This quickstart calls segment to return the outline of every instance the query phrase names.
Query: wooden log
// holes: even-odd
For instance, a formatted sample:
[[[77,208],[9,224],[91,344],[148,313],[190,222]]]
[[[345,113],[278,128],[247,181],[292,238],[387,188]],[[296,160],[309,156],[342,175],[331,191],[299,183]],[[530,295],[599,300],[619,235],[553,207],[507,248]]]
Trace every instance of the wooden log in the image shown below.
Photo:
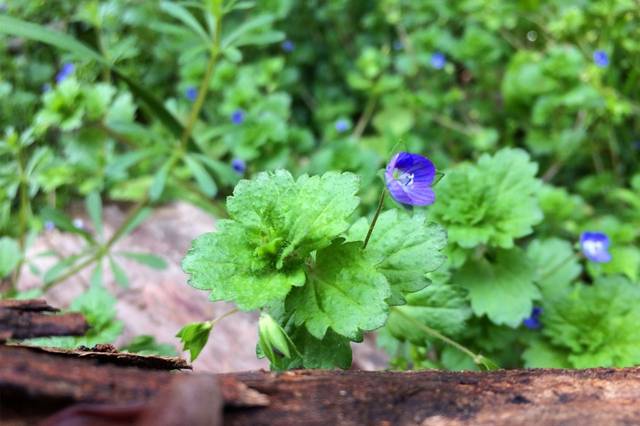
[[[0,342],[12,339],[22,339],[36,337],[65,336],[80,336],[85,334],[90,327],[82,315],[77,313],[59,314],[52,314],[58,310],[48,305],[44,300],[35,299],[22,301],[18,300],[8,300],[0,301]]]
[[[122,418],[139,421],[141,425],[152,424],[176,424],[172,423],[145,423],[139,419],[154,418],[148,411],[157,411],[157,405],[173,407],[180,412],[184,411],[183,397],[170,402],[167,395],[192,394],[184,389],[195,385],[199,390],[196,394],[202,393],[203,398],[189,397],[188,411],[201,417],[204,410],[210,410],[218,404],[221,408],[223,399],[228,407],[249,407],[264,406],[268,404],[268,398],[230,377],[221,378],[222,386],[222,399],[218,402],[213,396],[216,392],[218,380],[214,375],[202,375],[176,374],[155,369],[141,368],[142,363],[134,362],[137,367],[126,367],[120,362],[116,364],[104,359],[79,357],[21,346],[0,346],[0,424],[8,423],[18,425],[33,424],[57,413],[62,416],[59,424],[67,424],[72,419],[80,419],[76,424],[110,424],[109,420],[117,421]],[[157,398],[164,398],[165,403],[159,403]],[[184,424],[216,424],[199,422]],[[58,413],[66,408],[70,411]],[[96,420],[104,417],[105,422]],[[213,420],[215,412],[210,411]]]
[[[260,372],[235,374],[231,376],[257,391],[269,395],[270,405],[266,409],[236,410],[225,413],[225,425],[366,425],[444,425],[448,426],[469,425],[564,425],[568,426],[640,424],[640,368],[622,369],[552,370],[503,370],[490,373],[425,371],[420,372],[302,371],[279,374]]]
[[[180,412],[185,424],[216,425],[219,411],[215,396],[219,388],[224,406],[224,423],[228,425],[508,425],[619,425],[640,424],[640,368],[572,370],[515,370],[484,373],[471,372],[459,373],[434,371],[412,372],[300,371],[283,373],[255,372],[218,375],[175,373],[105,364],[93,359],[66,357],[19,347],[0,346],[0,415],[16,424],[27,424],[49,418],[48,426],[67,424],[85,425],[146,424],[164,425],[177,424],[169,414],[153,417],[151,413],[163,407],[165,413]]]

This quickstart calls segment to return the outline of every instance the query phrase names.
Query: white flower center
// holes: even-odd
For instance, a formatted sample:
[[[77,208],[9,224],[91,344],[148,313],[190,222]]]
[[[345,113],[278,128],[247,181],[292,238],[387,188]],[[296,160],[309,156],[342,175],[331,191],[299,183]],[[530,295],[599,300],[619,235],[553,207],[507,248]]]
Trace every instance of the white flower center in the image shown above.
[[[593,255],[597,255],[603,251],[604,247],[604,245],[602,241],[586,240],[588,241],[584,241],[583,245],[585,252],[586,252],[593,256]]]
[[[409,187],[413,185],[414,181],[414,174],[412,173],[405,172],[398,170],[400,169],[395,169],[394,172],[394,177],[401,185],[405,187]]]

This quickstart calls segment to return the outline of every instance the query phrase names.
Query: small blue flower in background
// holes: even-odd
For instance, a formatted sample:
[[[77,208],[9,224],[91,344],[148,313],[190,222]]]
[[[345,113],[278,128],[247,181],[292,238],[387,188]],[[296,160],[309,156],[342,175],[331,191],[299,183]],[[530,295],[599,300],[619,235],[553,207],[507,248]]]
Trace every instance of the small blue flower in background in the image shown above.
[[[435,200],[435,194],[431,186],[434,180],[436,172],[435,166],[429,159],[418,154],[404,152],[400,152],[393,157],[388,164],[385,171],[385,178],[387,187],[395,200],[401,203],[416,206],[423,206],[433,204]]]
[[[350,123],[346,119],[342,118],[338,119],[335,123],[335,128],[338,133],[342,133],[347,131],[350,127]]]
[[[604,68],[608,66],[609,64],[609,58],[607,53],[603,50],[598,50],[593,53],[593,59],[595,63],[598,67]]]
[[[186,89],[185,93],[185,97],[190,101],[193,102],[196,100],[198,93],[197,88],[194,86],[190,86]]]
[[[79,218],[74,218],[72,222],[74,227],[81,230],[85,227],[83,219]]]
[[[288,53],[292,52],[295,48],[295,43],[290,40],[287,39],[282,42],[281,47],[284,52]]]
[[[608,236],[601,232],[582,232],[580,239],[580,245],[583,253],[586,258],[594,262],[601,263],[605,263],[611,261],[611,255],[608,250],[610,245],[610,241]]]
[[[395,40],[393,43],[393,49],[397,51],[399,51],[403,49],[404,47],[404,45],[401,40]]]
[[[446,64],[446,59],[445,55],[441,52],[436,52],[431,55],[431,66],[436,69],[443,69]]]
[[[41,89],[42,91],[42,93],[46,93],[50,91],[51,91],[52,87],[50,83],[47,83],[43,84]]]
[[[245,119],[245,111],[242,109],[238,108],[232,113],[231,118],[232,123],[236,125],[239,125],[243,123]]]
[[[75,70],[75,67],[73,63],[65,63],[60,70],[56,76],[55,79],[57,83],[60,83],[72,75]]]
[[[47,231],[51,231],[55,229],[55,225],[52,221],[48,220],[49,221],[45,221],[44,225],[44,229]]]
[[[541,328],[540,317],[543,311],[542,307],[533,307],[530,317],[523,320],[523,325],[527,328],[532,330],[536,330]]]
[[[246,167],[246,162],[243,160],[239,158],[234,158],[231,163],[232,167],[237,173],[241,175],[245,173]]]

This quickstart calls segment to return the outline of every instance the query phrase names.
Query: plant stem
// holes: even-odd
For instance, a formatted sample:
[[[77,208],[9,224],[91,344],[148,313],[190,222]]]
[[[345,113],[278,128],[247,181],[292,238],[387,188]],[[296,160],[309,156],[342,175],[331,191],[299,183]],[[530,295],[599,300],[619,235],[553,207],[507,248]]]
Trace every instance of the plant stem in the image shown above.
[[[121,237],[125,230],[138,213],[150,202],[145,198],[138,203],[131,209],[122,223],[109,240],[103,245],[98,247],[96,251],[89,258],[73,267],[63,274],[43,286],[42,290],[44,293],[89,266],[94,262],[104,257],[115,243]]]
[[[366,249],[367,246],[379,216],[384,203],[385,193],[386,195],[386,190],[383,189],[379,201],[377,208],[369,228],[363,245],[363,249]]]
[[[19,193],[20,202],[19,205],[19,229],[18,227],[19,237],[20,259],[14,271],[11,281],[10,291],[14,291],[17,289],[18,281],[20,277],[26,254],[26,243],[27,223],[30,210],[30,204],[28,194],[28,182],[25,170],[23,152],[20,146],[17,155],[20,176]]]
[[[490,369],[497,367],[492,361],[480,354],[476,354],[464,346],[446,336],[434,329],[419,321],[397,308],[391,308],[393,311],[412,323],[415,326],[427,334],[442,341],[447,344],[457,349],[471,358],[475,364],[484,366],[485,368]]]
[[[365,108],[357,123],[352,135],[356,138],[360,138],[362,135],[368,124],[375,109],[377,98],[373,94],[369,99]]]
[[[215,24],[216,32],[214,40],[210,50],[210,56],[207,65],[204,77],[201,81],[196,99],[191,110],[180,141],[180,146],[183,151],[185,149],[205,100],[214,68],[220,51],[221,25],[221,14],[219,10],[215,17]]]
[[[238,312],[239,312],[239,308],[235,308],[231,310],[216,318],[209,321],[212,327],[220,321]]]

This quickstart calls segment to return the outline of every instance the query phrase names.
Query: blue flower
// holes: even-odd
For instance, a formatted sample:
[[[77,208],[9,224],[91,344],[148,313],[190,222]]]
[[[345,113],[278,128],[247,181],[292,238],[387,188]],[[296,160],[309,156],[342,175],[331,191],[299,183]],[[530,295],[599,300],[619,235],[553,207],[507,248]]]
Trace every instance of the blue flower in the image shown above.
[[[533,307],[530,317],[523,320],[523,325],[527,328],[532,330],[536,330],[541,328],[540,317],[544,310],[540,307]]]
[[[237,173],[241,175],[245,173],[246,167],[246,162],[243,160],[239,158],[234,158],[231,163],[232,167]]]
[[[436,52],[431,55],[431,66],[436,69],[443,69],[446,64],[446,59],[445,55],[441,52]]]
[[[605,263],[611,261],[611,255],[608,251],[610,244],[609,236],[601,232],[582,232],[580,239],[580,245],[583,253],[586,258],[594,262],[601,263]]]
[[[431,186],[434,180],[436,172],[435,166],[429,159],[418,154],[414,154],[405,152],[400,152],[391,159],[386,168],[385,175],[386,184],[393,198],[400,203],[416,206],[421,206],[433,204],[435,200],[435,194]]]
[[[245,118],[245,114],[244,110],[240,109],[236,109],[232,114],[231,116],[231,120],[233,124],[238,125],[242,124],[244,122]]]
[[[56,76],[55,79],[57,83],[61,83],[62,82],[70,76],[72,75],[75,70],[75,67],[73,63],[65,63],[60,70]]]
[[[47,220],[44,224],[44,229],[47,231],[51,231],[55,229],[55,225],[53,221]]]
[[[198,93],[197,88],[194,86],[190,86],[186,89],[185,93],[185,97],[190,101],[193,102],[196,100]]]
[[[335,128],[338,133],[342,133],[347,131],[350,127],[350,125],[349,121],[343,118],[339,119],[335,122]]]
[[[609,58],[607,53],[603,50],[598,50],[593,53],[593,58],[594,62],[598,67],[603,68],[607,67],[609,64]]]
[[[82,218],[74,218],[72,222],[74,227],[78,229],[82,230],[86,227]]]
[[[288,53],[292,52],[295,48],[295,43],[290,40],[287,39],[282,42],[281,47],[284,52]]]

